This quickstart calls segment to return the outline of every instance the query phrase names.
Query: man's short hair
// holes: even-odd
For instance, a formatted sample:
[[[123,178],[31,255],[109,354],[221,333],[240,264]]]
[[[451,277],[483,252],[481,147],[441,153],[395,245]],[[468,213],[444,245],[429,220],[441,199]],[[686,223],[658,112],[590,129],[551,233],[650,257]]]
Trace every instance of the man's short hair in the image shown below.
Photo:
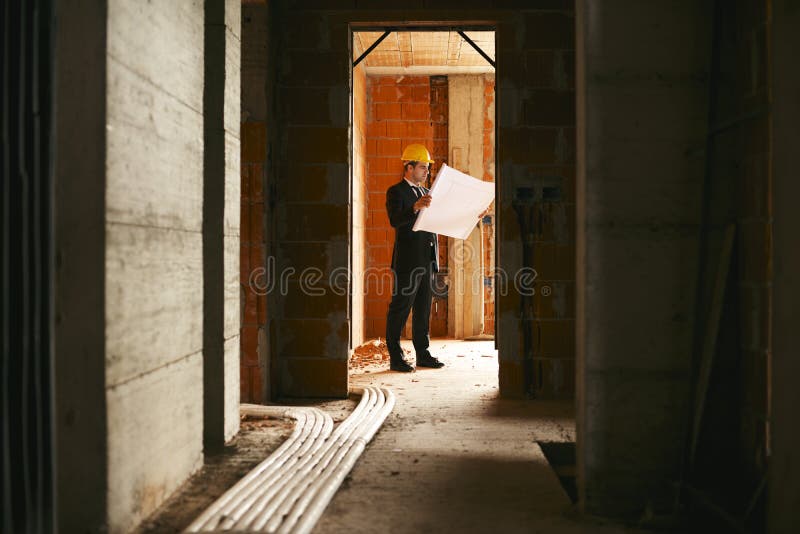
[[[417,161],[407,161],[405,162],[404,163],[404,170],[408,168],[406,167],[411,164],[412,168],[415,168],[419,162]]]

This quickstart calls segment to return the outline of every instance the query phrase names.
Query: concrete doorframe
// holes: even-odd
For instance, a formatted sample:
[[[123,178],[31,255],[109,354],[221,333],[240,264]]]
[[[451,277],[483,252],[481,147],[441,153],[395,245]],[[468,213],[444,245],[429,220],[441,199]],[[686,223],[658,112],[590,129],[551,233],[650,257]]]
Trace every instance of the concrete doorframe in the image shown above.
[[[480,224],[465,241],[448,238],[448,264],[450,268],[448,279],[448,336],[459,339],[483,333],[484,323],[483,271],[487,266],[483,265],[483,242]],[[349,177],[350,219],[348,244],[351,275],[349,296],[350,324],[350,342],[348,358],[357,344],[367,338],[358,335],[359,331],[363,334],[364,329],[353,326],[358,321],[364,321],[366,305],[354,303],[354,297],[359,297],[359,290],[364,290],[364,283],[356,278],[364,271],[356,268],[366,251],[353,246],[357,231],[365,232],[359,223],[366,224],[362,217],[358,217],[354,209],[358,202],[356,184],[355,140],[354,130],[357,118],[354,113],[354,98],[356,85],[352,63],[350,67],[349,118],[350,164]],[[477,177],[483,176],[483,116],[476,116],[475,132],[466,132],[461,124],[455,126],[449,120],[448,151],[452,166]],[[497,130],[497,107],[495,103],[493,122],[495,132],[492,137],[494,154],[497,154],[498,139]],[[459,78],[483,80],[482,75],[459,74]],[[411,336],[410,316],[404,328],[404,335]],[[484,88],[481,83],[477,95],[483,103]],[[363,30],[350,26],[349,37],[351,45],[354,31]],[[465,132],[454,144],[453,132]],[[497,264],[499,257],[496,249],[491,256]],[[496,324],[494,334],[497,341],[500,326]],[[456,22],[452,21],[441,28],[450,29]],[[429,29],[436,29],[436,23],[430,23]],[[496,210],[495,221],[499,215],[500,210]],[[497,28],[492,27],[492,31],[497,35]],[[464,266],[453,270],[453,265]],[[399,27],[405,24],[398,24],[391,27]],[[471,97],[467,93],[465,101]],[[496,103],[497,97],[496,90],[494,97]],[[490,268],[496,270],[496,264]],[[478,298],[473,297],[477,291]]]
[[[330,246],[342,253],[324,258],[326,270],[348,267],[350,200],[344,185],[349,178],[350,127],[345,99],[352,80],[352,47],[348,41],[351,31],[373,31],[404,20],[419,26],[494,30],[498,59],[497,78],[496,134],[497,199],[495,228],[497,261],[508,273],[507,278],[496,268],[498,286],[504,281],[509,291],[497,290],[495,324],[499,354],[499,390],[504,397],[524,398],[534,387],[525,374],[532,363],[521,356],[520,299],[509,277],[520,271],[522,258],[514,204],[515,194],[556,182],[571,199],[574,166],[572,77],[568,71],[572,61],[574,15],[570,4],[556,10],[536,5],[510,9],[491,6],[453,11],[422,7],[399,11],[388,8],[326,10],[320,7],[297,10],[276,3],[276,17],[284,17],[278,29],[282,45],[277,69],[281,74],[275,93],[276,132],[271,179],[278,193],[284,190],[298,195],[290,200],[279,195],[275,199],[274,247],[278,264],[293,259],[290,253],[302,245]],[[348,295],[330,295],[326,302],[316,301],[313,307],[301,293],[290,292],[267,303],[277,315],[270,321],[270,348],[276,358],[279,394],[287,396],[337,396],[347,394],[347,353],[349,349]],[[553,298],[539,302],[549,316],[546,335],[560,339],[564,328],[571,328],[574,279],[570,271],[553,285]],[[559,382],[554,393],[571,394],[573,370],[572,345],[551,345],[553,357],[538,359],[543,374]],[[528,110],[535,95],[528,88],[538,73],[543,73],[543,96],[556,100],[544,113],[523,112],[523,104]],[[565,240],[555,252],[571,255],[569,207],[562,201],[562,219],[554,221]],[[541,56],[552,61],[552,69],[542,69],[528,59]],[[304,104],[304,98],[322,96],[323,102],[313,108]],[[284,221],[306,218],[314,225],[294,226]],[[320,330],[320,336],[305,336],[311,326]],[[563,269],[563,258],[551,268],[554,273]],[[291,115],[290,109],[304,109],[303,117]],[[303,175],[303,189],[298,189],[295,176]],[[307,189],[321,193],[315,197],[303,194]],[[312,63],[321,68],[307,69]]]

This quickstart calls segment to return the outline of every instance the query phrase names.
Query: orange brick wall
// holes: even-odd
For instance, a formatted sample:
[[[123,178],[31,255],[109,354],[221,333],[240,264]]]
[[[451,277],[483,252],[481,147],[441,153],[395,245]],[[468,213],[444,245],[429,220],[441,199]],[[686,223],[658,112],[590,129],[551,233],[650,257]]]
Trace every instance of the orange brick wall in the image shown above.
[[[262,403],[262,378],[264,374],[263,363],[259,358],[259,331],[266,322],[266,295],[258,295],[250,286],[249,279],[253,270],[265,265],[265,248],[263,236],[264,198],[263,190],[264,168],[266,157],[266,124],[262,122],[246,122],[241,125],[241,212],[240,281],[242,296],[241,358],[240,363],[240,401]]]
[[[433,144],[429,148],[432,152],[432,159],[435,161],[431,179],[435,178],[435,173],[443,164],[448,162],[449,147],[448,138],[449,95],[447,76],[431,76],[430,81],[431,115],[431,121],[433,129]],[[433,337],[447,337],[448,302],[446,296],[442,298],[434,297],[431,312],[431,321],[430,332]],[[448,237],[439,235],[439,258],[440,272],[445,273],[448,266]]]
[[[495,182],[495,148],[494,115],[491,111],[495,96],[495,80],[485,77],[484,93],[485,97],[483,141],[484,155],[483,154],[484,168],[483,181]],[[494,215],[492,207],[491,223],[482,223],[484,281],[487,277],[491,278],[494,271],[494,248],[495,244],[494,229]],[[484,326],[483,333],[494,334],[495,329],[494,312],[495,307],[493,286],[484,286]]]
[[[265,198],[264,184],[269,173],[267,165],[268,129],[268,115],[267,110],[268,92],[271,76],[268,68],[269,16],[267,3],[242,6],[242,29],[241,108],[242,114],[240,155],[241,173],[241,189],[240,212],[241,221],[240,242],[240,295],[241,313],[240,348],[240,401],[255,403],[266,402],[270,393],[268,379],[268,361],[265,344],[267,337],[264,333],[267,317],[267,297],[257,295],[249,286],[249,280],[254,270],[265,267],[267,251],[265,244],[264,232],[267,228],[265,221]]]
[[[391,298],[390,269],[394,230],[389,223],[385,207],[385,194],[387,189],[402,178],[401,154],[404,147],[412,143],[422,143],[429,148],[433,146],[434,128],[431,119],[431,81],[429,76],[382,76],[367,78],[367,99],[368,105],[366,151],[367,158],[366,249],[366,271],[368,275],[365,290],[365,333],[367,338],[383,337],[385,333],[387,308]]]

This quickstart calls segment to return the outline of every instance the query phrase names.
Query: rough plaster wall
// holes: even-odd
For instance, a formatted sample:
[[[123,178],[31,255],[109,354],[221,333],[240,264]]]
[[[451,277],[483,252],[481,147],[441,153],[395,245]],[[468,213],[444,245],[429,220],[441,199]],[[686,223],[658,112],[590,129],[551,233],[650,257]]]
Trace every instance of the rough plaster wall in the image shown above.
[[[240,159],[241,59],[241,0],[225,0],[225,73],[224,106],[225,168],[224,256],[225,309],[224,314],[224,439],[229,441],[239,430],[240,363],[240,328],[242,320],[240,305],[240,223],[241,171]]]
[[[106,322],[106,393],[108,428],[108,527],[111,532],[125,532],[150,513],[202,463],[202,305],[203,79],[204,7],[202,1],[144,3],[113,0],[108,5],[107,99]]]
[[[800,523],[800,463],[797,458],[800,447],[800,427],[797,423],[797,408],[800,404],[800,390],[797,386],[797,380],[800,375],[800,359],[797,351],[800,342],[798,334],[796,308],[800,295],[800,286],[797,275],[800,271],[800,250],[797,245],[797,229],[800,225],[800,212],[797,208],[797,200],[800,196],[800,183],[797,179],[797,148],[800,143],[800,103],[797,97],[800,92],[800,72],[796,67],[796,52],[800,47],[800,6],[788,0],[775,0],[773,4],[773,30],[771,46],[774,51],[772,77],[773,93],[773,153],[772,157],[774,217],[774,308],[772,380],[772,414],[771,424],[772,452],[768,492],[768,532],[775,534],[794,531]]]
[[[365,339],[365,282],[364,271],[366,264],[366,209],[367,179],[366,174],[367,84],[365,67],[361,63],[353,71],[353,110],[352,199],[352,273],[351,277],[352,289],[351,314],[351,347],[359,346]]]
[[[642,3],[630,1],[610,5],[584,1],[577,3],[582,22],[579,26],[579,77],[584,78],[582,150],[585,165],[578,179],[579,210],[585,209],[578,240],[580,281],[578,342],[583,393],[579,401],[579,474],[583,504],[588,512],[612,515],[637,515],[650,503],[657,509],[671,506],[673,482],[678,478],[687,410],[688,382],[697,245],[696,239],[703,160],[687,156],[687,149],[704,145],[707,95],[704,78],[710,56],[707,35],[711,16],[707,4],[686,0]]]

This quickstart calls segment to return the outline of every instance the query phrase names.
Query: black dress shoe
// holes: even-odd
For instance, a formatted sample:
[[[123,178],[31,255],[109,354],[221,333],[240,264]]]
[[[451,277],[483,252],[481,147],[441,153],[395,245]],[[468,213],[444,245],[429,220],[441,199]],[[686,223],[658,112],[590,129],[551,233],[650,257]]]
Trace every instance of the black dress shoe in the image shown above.
[[[404,372],[412,372],[416,369],[403,360],[399,360],[397,361],[390,361],[390,369],[395,371]]]
[[[418,356],[415,364],[419,367],[438,368],[442,368],[445,364],[440,361],[436,358],[429,354],[425,354],[427,355]]]

